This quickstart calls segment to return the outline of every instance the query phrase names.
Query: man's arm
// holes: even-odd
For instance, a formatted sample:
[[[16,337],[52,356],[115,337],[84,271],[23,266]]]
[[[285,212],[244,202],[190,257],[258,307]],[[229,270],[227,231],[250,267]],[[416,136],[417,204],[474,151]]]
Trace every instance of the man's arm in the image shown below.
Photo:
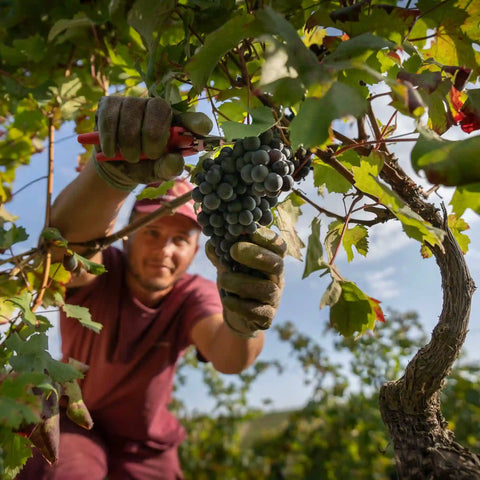
[[[259,332],[257,336],[252,338],[242,338],[233,333],[224,321],[221,314],[217,314],[205,318],[196,323],[192,330],[191,335],[194,344],[205,358],[210,361],[216,370],[222,373],[229,374],[239,373],[253,364],[253,363],[262,350],[264,343],[264,331]]]
[[[52,209],[51,225],[59,230],[62,235],[70,242],[82,242],[109,235],[113,230],[118,213],[129,192],[116,189],[107,184],[103,179],[99,177],[94,167],[93,162],[89,162],[78,176],[62,191],[53,204]],[[84,285],[94,280],[95,276],[82,269],[73,276],[69,286],[76,287]],[[99,252],[90,259],[98,263],[102,263],[102,254]],[[82,248],[72,248],[82,254]]]

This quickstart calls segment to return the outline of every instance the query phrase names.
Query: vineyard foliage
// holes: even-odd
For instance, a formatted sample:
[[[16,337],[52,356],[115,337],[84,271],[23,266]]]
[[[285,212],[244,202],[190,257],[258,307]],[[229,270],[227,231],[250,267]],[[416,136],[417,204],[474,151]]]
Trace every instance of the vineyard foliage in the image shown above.
[[[258,135],[275,126],[284,144],[311,164],[311,171],[298,189],[298,185],[273,208],[273,221],[288,243],[288,254],[304,262],[304,278],[314,273],[331,277],[330,286],[318,295],[322,307],[329,307],[330,325],[345,337],[359,337],[385,319],[379,303],[346,277],[334,263],[341,248],[349,260],[368,255],[368,238],[375,225],[389,221],[400,222],[406,235],[418,242],[421,255],[428,258],[434,249],[441,249],[446,229],[434,219],[439,206],[427,202],[438,184],[454,188],[447,222],[464,253],[469,247],[463,215],[468,208],[480,215],[479,138],[474,135],[480,127],[480,28],[480,10],[474,0],[400,2],[390,0],[350,3],[336,0],[166,0],[161,2],[116,0],[48,2],[6,0],[0,4],[0,209],[1,288],[0,322],[6,325],[0,340],[3,381],[0,387],[0,420],[1,467],[9,479],[30,454],[30,439],[17,433],[50,417],[36,392],[43,391],[43,398],[55,398],[82,374],[75,367],[55,361],[46,350],[49,320],[37,312],[39,307],[57,307],[95,331],[101,328],[84,309],[67,305],[63,299],[72,257],[86,269],[99,274],[103,268],[74,253],[60,233],[50,225],[51,188],[47,194],[44,229],[38,247],[23,252],[20,245],[30,233],[8,210],[17,169],[48,148],[51,166],[56,132],[65,122],[74,121],[76,134],[92,131],[98,98],[107,94],[162,96],[180,112],[208,104],[219,131],[228,141]],[[306,203],[317,209],[306,244],[298,235],[295,226]],[[411,158],[396,158],[388,146],[408,141],[412,148]],[[323,194],[336,197],[343,210],[331,211],[324,208]],[[395,128],[400,117],[409,119],[413,128],[406,135]],[[52,248],[64,249],[64,263],[51,263]],[[418,185],[404,173],[411,167],[424,179]],[[463,140],[445,140],[445,134],[462,130]],[[78,161],[79,171],[93,152],[87,148]]]

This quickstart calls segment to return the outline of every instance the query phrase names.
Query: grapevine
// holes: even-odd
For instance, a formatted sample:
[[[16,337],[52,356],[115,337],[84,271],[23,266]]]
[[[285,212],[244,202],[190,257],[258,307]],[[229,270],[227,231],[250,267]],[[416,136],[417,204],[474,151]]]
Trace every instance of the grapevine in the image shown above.
[[[295,158],[290,148],[283,143],[277,131],[268,130],[257,137],[248,137],[236,140],[232,147],[224,146],[216,158],[206,158],[201,165],[201,170],[193,177],[193,182],[197,185],[192,192],[192,197],[200,206],[197,216],[197,220],[206,236],[210,237],[222,265],[236,271],[242,268],[231,258],[230,247],[244,237],[255,232],[259,225],[268,226],[274,221],[271,209],[277,205],[280,193],[291,190],[295,181],[304,178],[310,170],[311,160],[305,156],[305,152],[299,152],[303,160]]]

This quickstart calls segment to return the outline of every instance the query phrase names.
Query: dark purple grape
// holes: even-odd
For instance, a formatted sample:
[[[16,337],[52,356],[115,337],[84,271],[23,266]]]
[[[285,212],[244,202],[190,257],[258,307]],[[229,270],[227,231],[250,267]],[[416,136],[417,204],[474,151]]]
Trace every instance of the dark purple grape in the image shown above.
[[[251,170],[251,177],[254,182],[263,182],[269,173],[268,167],[264,165],[255,165]]]
[[[199,187],[195,187],[192,191],[192,198],[195,202],[200,203],[202,202],[204,195],[200,192]]]
[[[265,210],[261,218],[258,222],[259,224],[263,226],[267,226],[271,224],[273,220],[273,215],[270,210]]]
[[[247,137],[243,139],[242,144],[243,148],[247,151],[251,151],[258,150],[262,142],[260,141],[259,137]]]
[[[221,199],[215,194],[217,193],[212,192],[204,197],[203,202],[206,207],[212,210],[216,210],[219,206],[221,202]]]
[[[270,192],[276,192],[280,190],[282,186],[283,182],[282,176],[276,173],[272,172],[268,174],[268,175],[265,179],[264,183],[265,187],[266,190]]]

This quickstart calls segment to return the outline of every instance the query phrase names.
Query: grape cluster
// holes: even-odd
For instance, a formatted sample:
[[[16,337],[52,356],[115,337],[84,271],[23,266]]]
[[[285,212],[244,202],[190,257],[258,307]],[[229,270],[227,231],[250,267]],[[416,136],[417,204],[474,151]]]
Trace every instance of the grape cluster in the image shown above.
[[[249,137],[235,141],[232,147],[224,146],[216,158],[208,158],[203,161],[201,171],[196,174],[193,180],[197,186],[192,192],[192,198],[202,206],[196,220],[202,227],[203,233],[211,238],[221,262],[225,266],[236,266],[229,253],[232,245],[241,239],[242,235],[255,233],[258,224],[267,226],[274,220],[270,209],[277,204],[279,192],[291,190],[294,183],[293,175],[299,160],[294,159],[291,151],[272,130],[268,130],[258,137]]]

